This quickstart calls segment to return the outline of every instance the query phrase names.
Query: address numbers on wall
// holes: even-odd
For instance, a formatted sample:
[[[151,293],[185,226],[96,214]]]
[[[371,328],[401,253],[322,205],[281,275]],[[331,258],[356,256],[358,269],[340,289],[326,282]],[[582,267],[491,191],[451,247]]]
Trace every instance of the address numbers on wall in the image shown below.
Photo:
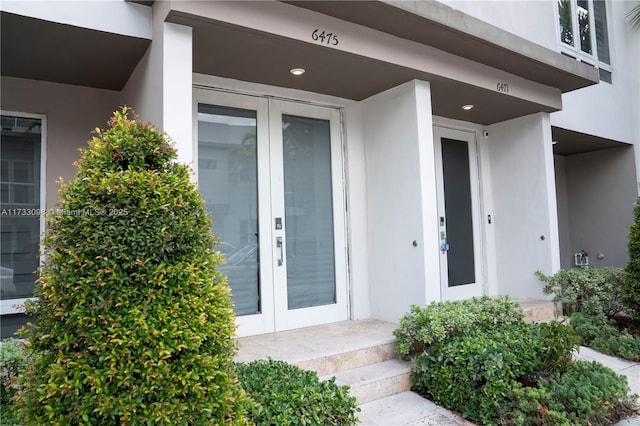
[[[503,93],[509,93],[509,84],[505,82],[498,82],[496,86],[497,91]]]
[[[318,42],[319,44],[323,44],[331,46],[335,46],[339,44],[338,35],[327,31],[319,29],[315,29],[311,35],[312,40]]]

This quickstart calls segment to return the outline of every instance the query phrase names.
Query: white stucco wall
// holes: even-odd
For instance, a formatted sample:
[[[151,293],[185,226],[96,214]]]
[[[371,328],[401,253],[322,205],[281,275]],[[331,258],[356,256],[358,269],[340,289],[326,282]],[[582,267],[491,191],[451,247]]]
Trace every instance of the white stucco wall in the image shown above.
[[[636,31],[631,28],[625,15],[635,2],[607,1],[607,8],[609,27],[609,46],[611,54],[612,76],[612,84],[604,82],[575,91],[563,94],[563,110],[551,114],[551,125],[628,143],[638,143],[639,102],[638,93],[639,78],[638,73],[638,38],[640,38],[640,31]]]
[[[538,113],[489,126],[489,154],[491,158],[491,167],[493,202],[493,227],[495,235],[498,289],[500,294],[508,294],[514,297],[547,298],[542,292],[542,287],[534,275],[535,271],[540,270],[547,274],[553,273],[560,268],[558,227],[551,133],[548,114]]]
[[[151,9],[146,6],[122,0],[112,0],[76,1],[72,0],[44,1],[27,1],[3,0],[0,4],[0,10],[12,13],[69,25],[97,30],[112,33],[151,39]]]
[[[528,40],[541,45],[552,50],[557,50],[556,19],[554,1],[525,0],[513,1],[479,0],[439,0],[440,2],[460,11]]]
[[[632,147],[623,147],[592,152],[566,157],[565,164],[566,195],[569,208],[567,216],[570,239],[567,253],[563,253],[563,258],[569,256],[570,260],[568,267],[573,266],[572,254],[584,249],[589,253],[590,263],[596,266],[624,267],[628,261],[627,248],[627,237],[633,218],[633,209],[636,198],[635,173],[635,161]],[[596,259],[599,253],[604,255],[603,260]]]
[[[562,156],[554,156],[555,168],[556,189],[559,233],[559,241],[561,268],[565,269],[573,267],[573,258],[571,254],[571,247],[569,223],[569,213],[570,209],[569,202],[567,195],[566,170],[566,157]]]
[[[150,121],[168,134],[175,144],[178,154],[178,161],[194,166],[193,126],[192,83],[192,28],[164,22],[169,6],[167,2],[156,2],[153,7],[153,40],[145,55],[136,67],[122,91],[121,102],[133,108],[144,121]]]
[[[367,183],[365,165],[365,148],[364,144],[362,103],[351,103],[343,110],[344,132],[344,152],[347,214],[347,239],[349,243],[349,281],[351,285],[350,297],[351,319],[358,320],[371,317],[370,304],[368,238],[367,195],[366,197]]]
[[[47,116],[47,127],[46,176],[45,185],[47,210],[53,208],[59,199],[57,181],[60,176],[67,182],[75,175],[76,170],[73,164],[80,156],[79,148],[84,147],[92,137],[93,130],[97,127],[106,128],[108,121],[118,107],[119,101],[119,92],[63,84],[7,77],[2,77],[0,87],[2,95],[0,105],[2,109],[17,112],[43,114]]]
[[[363,112],[367,190],[369,276],[372,317],[397,323],[401,315],[407,312],[411,304],[424,304],[431,300],[439,300],[439,273],[437,237],[437,216],[435,174],[430,94],[429,83],[412,81],[363,101]]]

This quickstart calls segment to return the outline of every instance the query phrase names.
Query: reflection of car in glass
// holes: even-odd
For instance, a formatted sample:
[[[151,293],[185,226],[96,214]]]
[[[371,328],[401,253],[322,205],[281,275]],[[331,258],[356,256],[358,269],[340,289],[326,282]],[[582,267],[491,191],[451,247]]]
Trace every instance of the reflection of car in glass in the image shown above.
[[[221,243],[215,246],[215,250],[220,252],[225,259],[228,259],[231,254],[235,251],[236,251],[236,247],[226,242],[221,242]]]
[[[219,272],[228,277],[228,282],[232,292],[232,299],[234,303],[236,315],[245,315],[259,313],[259,304],[258,267],[259,263],[258,252],[258,247],[256,243],[250,243],[240,248],[228,256],[227,263],[218,267]]]

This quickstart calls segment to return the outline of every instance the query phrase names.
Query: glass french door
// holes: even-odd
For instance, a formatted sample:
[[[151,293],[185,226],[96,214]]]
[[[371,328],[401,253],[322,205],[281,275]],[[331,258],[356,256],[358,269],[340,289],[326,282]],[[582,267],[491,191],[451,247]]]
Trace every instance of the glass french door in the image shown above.
[[[479,202],[475,138],[474,133],[437,127],[434,127],[434,143],[435,149],[440,259],[441,292],[443,300],[459,300],[483,295],[482,279],[479,220],[478,206]]]
[[[196,129],[198,149],[198,179],[200,190],[213,219],[213,229],[222,243],[217,247],[228,261],[219,270],[228,277],[238,324],[238,335],[251,335],[343,320],[347,319],[346,259],[343,184],[339,111],[335,109],[265,98],[196,90],[194,94],[197,111]]]

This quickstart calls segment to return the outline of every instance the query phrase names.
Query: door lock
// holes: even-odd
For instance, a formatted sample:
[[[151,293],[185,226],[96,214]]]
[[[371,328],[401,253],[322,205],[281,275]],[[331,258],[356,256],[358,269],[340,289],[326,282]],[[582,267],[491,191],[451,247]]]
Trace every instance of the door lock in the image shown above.
[[[277,265],[282,267],[284,258],[283,255],[283,241],[282,237],[276,237],[276,246],[279,250],[279,257],[277,261]]]

